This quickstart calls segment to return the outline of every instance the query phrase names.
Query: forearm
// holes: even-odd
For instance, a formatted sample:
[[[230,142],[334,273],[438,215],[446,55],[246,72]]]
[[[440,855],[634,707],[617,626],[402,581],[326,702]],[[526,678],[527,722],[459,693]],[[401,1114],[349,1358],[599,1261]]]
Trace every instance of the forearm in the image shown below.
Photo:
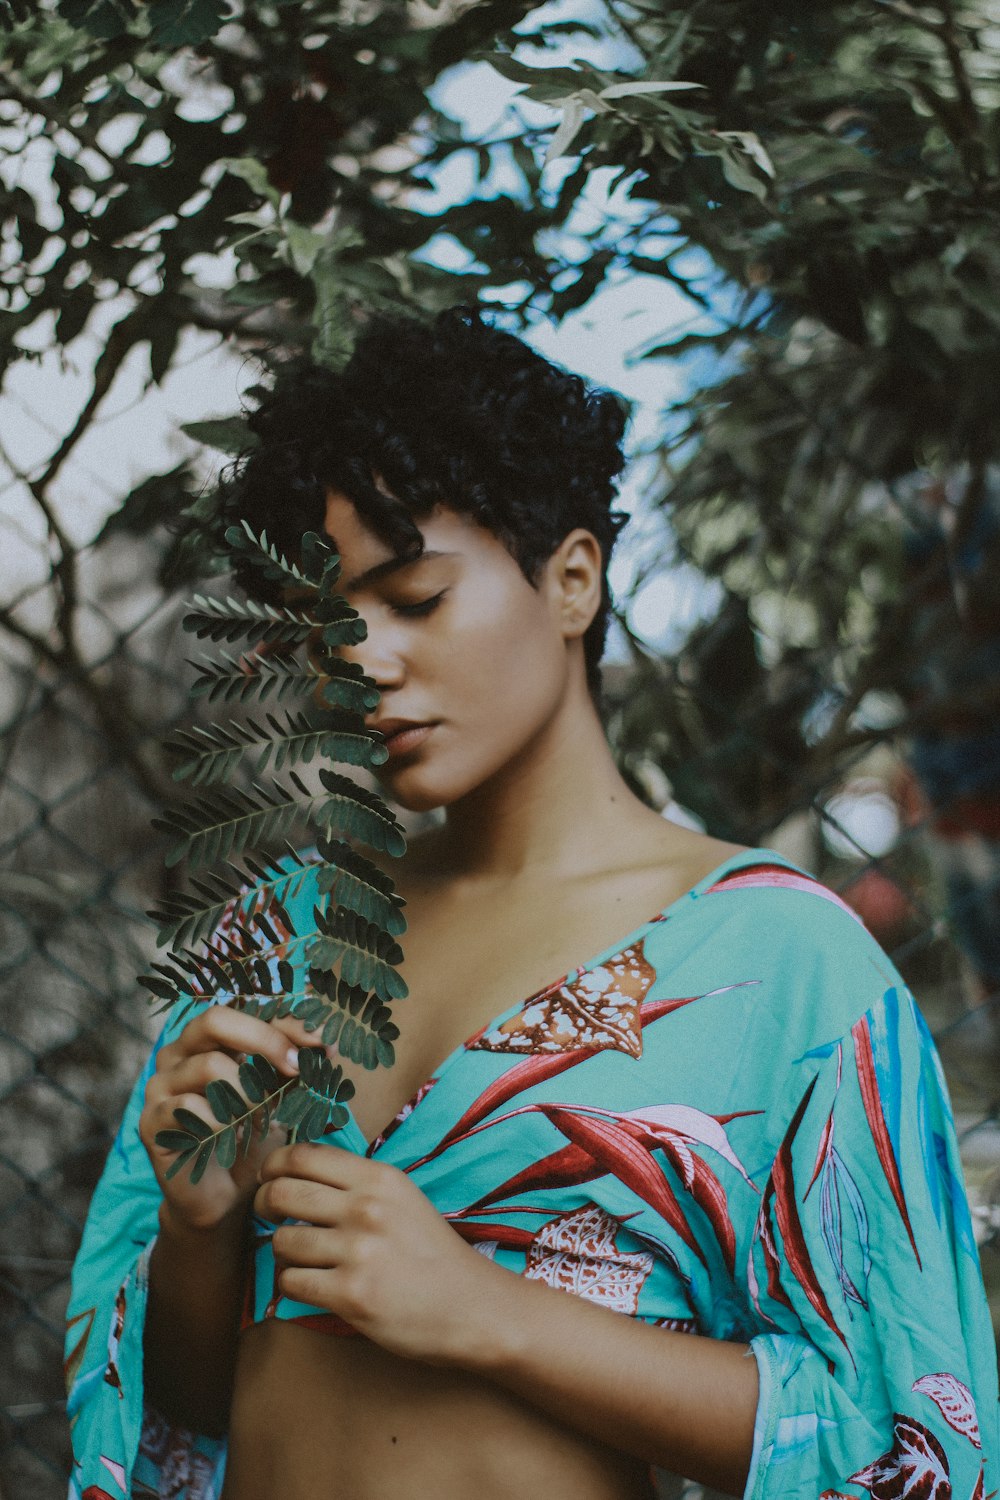
[[[747,1346],[653,1327],[538,1283],[496,1269],[486,1327],[470,1347],[464,1348],[456,1361],[497,1382],[568,1425],[659,1466],[734,1495],[742,1495],[750,1465],[758,1393],[757,1366]]]
[[[216,1229],[195,1231],[175,1225],[165,1204],[160,1214],[160,1231],[151,1256],[149,1290],[144,1336],[144,1376],[147,1401],[171,1421],[211,1436],[224,1435],[228,1421],[235,1365],[243,1284],[248,1250],[248,1221],[243,1212]]]

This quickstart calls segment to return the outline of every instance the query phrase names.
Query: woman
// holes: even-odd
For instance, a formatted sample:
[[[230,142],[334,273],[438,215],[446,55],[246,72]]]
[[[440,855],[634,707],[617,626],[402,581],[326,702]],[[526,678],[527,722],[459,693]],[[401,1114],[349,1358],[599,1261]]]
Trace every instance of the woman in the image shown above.
[[[449,1500],[615,1500],[652,1495],[650,1464],[736,1495],[982,1497],[998,1483],[995,1355],[941,1074],[927,1033],[890,962],[838,898],[773,852],[725,844],[667,823],[634,798],[614,768],[595,707],[622,421],[617,405],[466,312],[433,324],[381,323],[365,335],[343,377],[300,369],[254,416],[259,445],[227,488],[223,522],[244,517],[286,548],[322,524],[343,556],[343,591],[368,621],[368,638],[350,652],[382,690],[372,722],[387,738],[384,791],[406,810],[445,812],[393,872],[407,901],[406,1003],[395,1068],[362,1077],[351,1123],[329,1143],[289,1147],[271,1137],[228,1173],[214,1164],[195,1188],[154,1140],[179,1105],[203,1113],[208,1081],[235,1077],[240,1054],[261,1053],[289,1075],[305,1033],[216,1006],[170,1021],[137,1088],[90,1214],[70,1306],[77,1491],[202,1496],[238,1500],[442,1496]]]

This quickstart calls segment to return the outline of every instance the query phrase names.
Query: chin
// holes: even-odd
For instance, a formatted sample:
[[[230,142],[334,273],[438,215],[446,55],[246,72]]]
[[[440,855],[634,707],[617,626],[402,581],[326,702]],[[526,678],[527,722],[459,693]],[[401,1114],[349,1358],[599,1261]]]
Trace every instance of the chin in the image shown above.
[[[496,769],[492,767],[478,775],[467,765],[458,774],[448,775],[445,766],[418,762],[390,769],[387,775],[385,765],[379,768],[378,779],[382,792],[404,811],[421,814],[446,809],[488,782]]]

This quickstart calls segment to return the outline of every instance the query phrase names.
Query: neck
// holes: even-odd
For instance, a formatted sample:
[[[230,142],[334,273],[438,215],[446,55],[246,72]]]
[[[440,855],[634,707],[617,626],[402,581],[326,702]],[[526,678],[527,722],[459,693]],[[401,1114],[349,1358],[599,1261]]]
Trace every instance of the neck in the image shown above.
[[[584,873],[621,837],[623,823],[648,813],[624,782],[614,762],[593,702],[585,688],[570,692],[536,740],[488,782],[448,808],[442,836],[444,859],[453,877],[509,879],[531,870],[537,874]]]

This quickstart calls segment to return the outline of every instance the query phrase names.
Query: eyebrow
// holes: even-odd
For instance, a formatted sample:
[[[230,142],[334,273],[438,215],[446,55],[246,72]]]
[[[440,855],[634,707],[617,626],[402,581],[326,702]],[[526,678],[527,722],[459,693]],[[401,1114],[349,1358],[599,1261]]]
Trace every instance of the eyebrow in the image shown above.
[[[380,580],[396,572],[423,562],[458,555],[453,552],[434,550],[426,550],[414,557],[394,556],[366,570],[349,580],[341,580],[339,586],[340,591],[345,592],[362,588]]]

